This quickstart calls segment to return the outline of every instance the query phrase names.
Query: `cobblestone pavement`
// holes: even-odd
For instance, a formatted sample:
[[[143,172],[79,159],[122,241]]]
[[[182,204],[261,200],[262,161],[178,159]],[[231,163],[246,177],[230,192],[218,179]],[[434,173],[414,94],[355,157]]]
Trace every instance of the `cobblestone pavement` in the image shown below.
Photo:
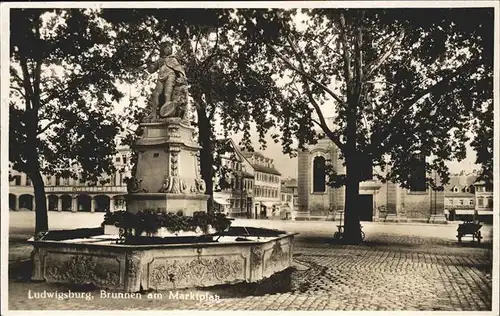
[[[53,299],[28,299],[29,293],[48,291],[68,291],[66,286],[32,282],[16,279],[12,273],[9,283],[9,310],[40,310],[53,309],[62,310],[75,309],[115,310],[119,309],[132,310],[196,309],[205,310],[409,310],[487,311],[492,309],[492,257],[491,232],[484,231],[486,236],[484,244],[477,245],[467,241],[460,245],[455,238],[456,226],[406,225],[369,223],[363,224],[367,237],[364,244],[355,246],[333,244],[330,237],[332,223],[293,223],[287,224],[262,221],[260,226],[290,225],[301,231],[297,238],[294,259],[298,267],[291,273],[289,286],[276,293],[259,296],[242,294],[238,285],[204,289],[199,292],[221,295],[219,301],[180,300],[169,297],[169,291],[160,292],[164,299],[152,299],[143,294],[142,299],[101,299],[97,290],[92,291],[94,298],[91,302],[84,299],[57,300]],[[187,289],[179,293],[190,293]]]

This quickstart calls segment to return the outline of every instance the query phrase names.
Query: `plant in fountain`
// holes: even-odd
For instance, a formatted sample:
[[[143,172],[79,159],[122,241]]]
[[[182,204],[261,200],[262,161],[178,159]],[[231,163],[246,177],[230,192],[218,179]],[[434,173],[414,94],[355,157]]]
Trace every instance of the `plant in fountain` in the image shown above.
[[[141,236],[145,234],[150,237],[158,235],[161,230],[168,237],[173,237],[183,233],[193,232],[197,235],[206,235],[223,231],[227,229],[231,224],[231,219],[226,218],[225,214],[220,213],[210,214],[202,211],[196,212],[191,216],[183,215],[180,211],[176,213],[168,212],[157,212],[151,209],[146,209],[135,214],[125,211],[109,212],[105,214],[105,219],[102,226],[112,225],[120,228],[120,239],[124,241],[133,236]]]
[[[136,215],[126,211],[119,211],[111,212],[107,211],[104,217],[104,221],[101,226],[111,225],[119,228],[119,235],[121,242],[125,241],[128,237],[133,235],[134,231],[137,231],[137,219]]]
[[[161,222],[158,215],[154,210],[150,209],[143,210],[136,214],[137,220],[135,230],[136,235],[140,235],[144,232],[147,236],[151,236],[158,232],[158,230],[161,226],[160,227]]]

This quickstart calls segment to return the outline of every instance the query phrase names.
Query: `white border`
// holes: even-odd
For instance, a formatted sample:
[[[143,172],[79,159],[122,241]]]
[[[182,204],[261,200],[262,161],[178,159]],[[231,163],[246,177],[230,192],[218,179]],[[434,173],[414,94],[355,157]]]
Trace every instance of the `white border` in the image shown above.
[[[189,7],[226,8],[260,8],[264,7],[287,8],[313,7],[322,8],[363,8],[374,7],[383,8],[424,7],[434,8],[443,7],[494,7],[495,16],[494,107],[494,173],[495,177],[494,188],[494,197],[493,274],[492,295],[493,299],[492,312],[421,312],[421,314],[462,315],[499,315],[499,260],[498,256],[499,238],[498,230],[499,224],[500,196],[499,165],[500,159],[499,152],[500,138],[499,123],[500,119],[499,106],[499,49],[500,45],[499,36],[500,25],[499,20],[499,1],[489,1],[297,1],[213,2],[87,2],[21,2],[1,3],[0,12],[0,29],[2,37],[1,54],[1,106],[0,110],[1,130],[1,200],[1,226],[2,230],[1,255],[2,263],[8,260],[8,232],[9,222],[8,199],[8,110],[9,56],[9,8],[132,8],[185,8]],[[9,315],[50,315],[54,314],[67,315],[67,311],[42,311],[24,312],[7,310],[8,298],[6,294],[8,290],[8,264],[1,264],[1,293],[5,294],[1,298],[2,314],[8,311]],[[143,313],[149,315],[169,314],[190,315],[194,311],[184,311],[120,311],[120,313],[133,314]],[[117,314],[111,311],[107,312],[89,310],[87,311],[70,311],[74,315],[85,315],[89,312],[110,315]],[[288,312],[277,311],[265,313],[270,314],[304,315],[304,311]],[[383,315],[398,315],[415,314],[415,312],[385,312],[371,312]],[[220,316],[221,311],[215,311],[205,312],[195,311],[200,314]],[[327,315],[332,311],[318,311],[312,313],[320,315]],[[253,311],[244,313],[250,315],[259,315],[263,312]],[[335,311],[336,314],[357,314],[360,312],[339,312]]]

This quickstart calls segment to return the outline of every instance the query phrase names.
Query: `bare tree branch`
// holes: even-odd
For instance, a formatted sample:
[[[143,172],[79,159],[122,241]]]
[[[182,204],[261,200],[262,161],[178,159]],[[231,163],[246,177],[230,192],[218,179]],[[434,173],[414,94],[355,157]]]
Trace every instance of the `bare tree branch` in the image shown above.
[[[40,54],[37,54],[35,59],[34,62],[35,66],[34,67],[34,80],[33,84],[34,88],[34,101],[36,105],[36,109],[37,111],[40,106],[40,93],[41,75],[41,71],[42,59]],[[40,37],[40,27],[37,23],[36,26],[36,38],[39,39]]]
[[[392,53],[394,49],[399,42],[401,42],[404,37],[405,33],[404,34],[404,29],[402,29],[397,37],[389,46],[381,56],[365,67],[366,76],[365,77],[366,80],[369,80],[376,70],[380,68],[381,66],[388,58]],[[388,46],[386,45],[383,47],[385,48]]]
[[[266,43],[266,46],[270,48],[276,55],[292,69],[299,73],[300,74],[308,80],[322,88],[324,91],[330,95],[338,102],[343,106],[345,106],[345,102],[338,97],[333,91],[312,77],[312,76],[295,65],[290,61],[282,54],[272,45]]]
[[[26,58],[20,53],[20,62],[23,74],[23,84],[25,92],[25,96],[27,109],[32,109],[33,105],[32,102],[33,92],[30,80],[30,75],[29,70],[27,64]]]
[[[61,123],[63,121],[55,119],[53,120],[47,124],[44,128],[40,129],[37,131],[37,135],[38,135],[42,134],[52,126],[57,123]]]
[[[304,78],[303,83],[303,84],[306,90],[306,94],[311,104],[315,110],[317,114],[320,121],[319,120],[319,125],[325,133],[337,146],[343,153],[344,150],[344,145],[340,140],[330,129],[327,124],[324,116],[319,105],[314,98],[312,94],[312,91],[310,89],[309,84]]]
[[[320,120],[320,125],[323,130],[328,137],[342,150],[344,146],[338,138],[333,133],[329,128],[326,122],[323,114],[319,105],[314,98],[308,82],[306,76],[302,76],[304,86],[306,90],[306,94],[310,102],[314,108]],[[305,73],[305,68],[299,53],[295,47],[290,37],[286,35],[286,38],[293,51],[299,62],[300,70]]]
[[[352,77],[351,64],[349,50],[349,42],[347,38],[346,31],[346,25],[345,18],[344,14],[340,14],[339,18],[340,30],[341,30],[340,34],[341,34],[340,38],[342,43],[344,66],[344,74],[346,81],[348,88],[351,81]]]
[[[372,143],[371,150],[375,149],[374,148],[374,144],[379,144],[384,142],[394,129],[396,125],[403,117],[408,110],[414,105],[419,102],[422,98],[446,85],[447,83],[459,74],[463,73],[463,72],[478,66],[481,64],[481,60],[477,60],[471,63],[465,64],[457,68],[451,73],[443,78],[439,81],[433,85],[422,91],[412,98],[406,102],[404,104],[390,120],[383,131],[375,134]]]
[[[358,24],[356,37],[355,42],[355,64],[354,66],[356,74],[355,83],[355,92],[357,96],[357,104],[360,104],[361,96],[362,81],[364,80],[363,75],[363,62],[362,39],[362,28]],[[362,21],[364,17],[364,11],[362,10],[360,20]]]
[[[198,65],[198,60],[196,56],[198,50],[198,46],[200,38],[200,33],[199,31],[196,37],[196,39],[195,48],[193,54],[193,59],[196,66]]]
[[[11,89],[15,90],[20,93],[22,97],[26,98],[24,91],[19,87],[13,86],[11,84],[10,89]]]

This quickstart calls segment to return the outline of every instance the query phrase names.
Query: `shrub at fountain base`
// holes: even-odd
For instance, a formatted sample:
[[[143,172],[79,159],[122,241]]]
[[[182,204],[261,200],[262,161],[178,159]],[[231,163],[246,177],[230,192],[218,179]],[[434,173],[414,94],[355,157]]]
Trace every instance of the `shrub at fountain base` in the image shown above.
[[[191,216],[186,216],[181,213],[177,213],[157,212],[153,210],[145,210],[134,214],[126,211],[106,212],[103,224],[105,230],[105,234],[114,235],[120,235],[123,239],[128,239],[133,236],[136,237],[140,236],[161,237],[180,237],[199,236],[213,234],[226,230],[231,224],[231,220],[221,213],[209,214],[205,212],[196,212]]]

